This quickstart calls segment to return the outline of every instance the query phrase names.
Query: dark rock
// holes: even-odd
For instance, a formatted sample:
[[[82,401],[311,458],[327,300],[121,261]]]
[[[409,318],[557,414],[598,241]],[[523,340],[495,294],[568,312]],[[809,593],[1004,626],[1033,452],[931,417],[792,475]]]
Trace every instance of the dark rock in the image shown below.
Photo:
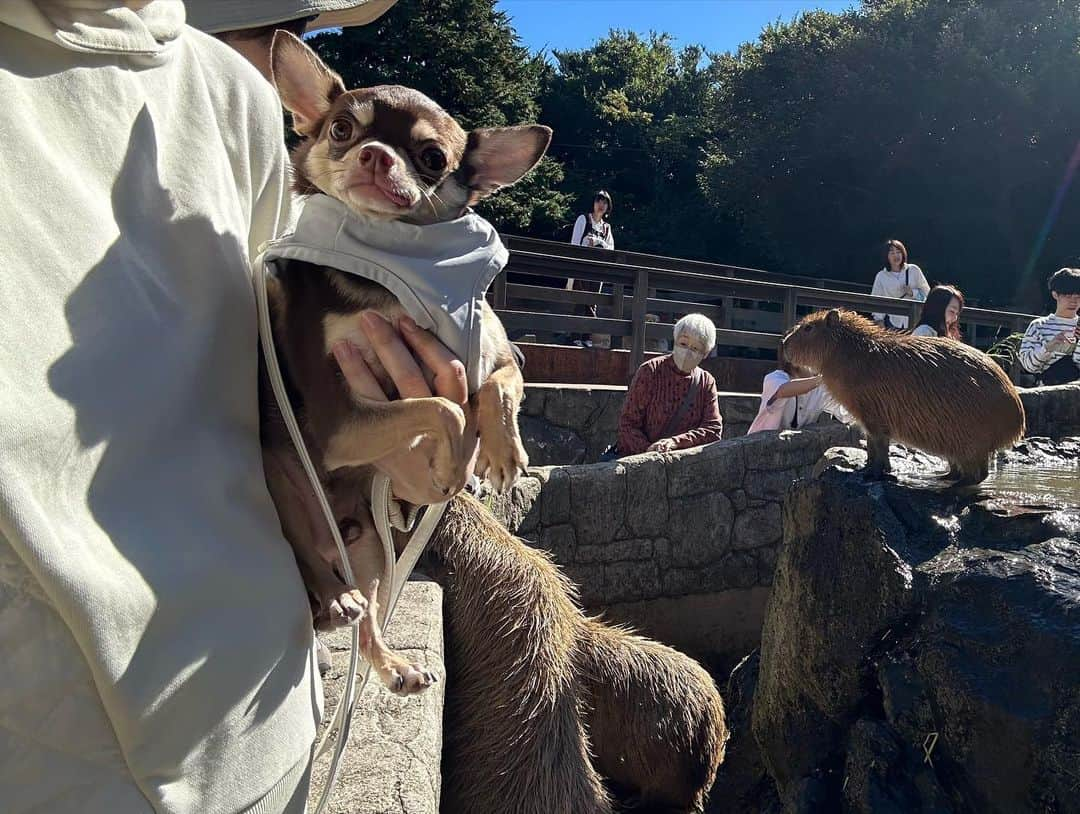
[[[795,485],[784,504],[784,536],[762,638],[760,674],[752,711],[752,731],[787,811],[924,812],[1080,812],[1080,520],[1077,509],[1009,518],[987,510],[974,490],[919,489],[895,483],[868,483],[852,467],[852,455],[831,451],[818,479]],[[1075,455],[1075,443],[1030,442],[1015,453],[1044,461]],[[893,469],[926,467],[927,460],[899,449]]]
[[[526,415],[519,415],[519,427],[523,444],[528,455],[530,465],[538,466],[566,465],[583,463],[586,459],[587,444],[576,432],[552,424],[539,418]]]

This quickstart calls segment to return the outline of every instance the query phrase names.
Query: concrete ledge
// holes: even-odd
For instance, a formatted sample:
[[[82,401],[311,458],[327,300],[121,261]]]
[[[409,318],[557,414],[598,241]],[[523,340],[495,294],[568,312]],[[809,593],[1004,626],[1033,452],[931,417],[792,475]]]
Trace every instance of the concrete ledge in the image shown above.
[[[405,699],[392,695],[373,674],[360,697],[339,779],[328,809],[335,814],[438,814],[441,785],[442,722],[445,688],[443,636],[442,588],[437,583],[417,574],[406,584],[386,636],[387,643],[411,659],[435,670],[441,681],[421,694]],[[325,716],[329,718],[343,691],[348,663],[349,631],[341,630],[322,637],[334,655],[334,666],[324,678]],[[308,805],[312,811],[324,784],[329,764],[328,757],[317,762],[313,770],[312,795]]]

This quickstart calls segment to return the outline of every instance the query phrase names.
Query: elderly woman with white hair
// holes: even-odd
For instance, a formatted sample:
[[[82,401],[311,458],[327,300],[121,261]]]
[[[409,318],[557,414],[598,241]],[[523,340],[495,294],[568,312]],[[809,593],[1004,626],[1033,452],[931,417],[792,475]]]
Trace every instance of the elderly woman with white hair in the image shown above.
[[[665,452],[697,446],[721,439],[722,422],[718,407],[716,383],[712,375],[699,367],[702,361],[715,346],[716,330],[712,322],[702,314],[687,314],[674,325],[674,348],[671,354],[650,359],[640,366],[629,388],[619,419],[617,455],[627,455],[650,451]]]

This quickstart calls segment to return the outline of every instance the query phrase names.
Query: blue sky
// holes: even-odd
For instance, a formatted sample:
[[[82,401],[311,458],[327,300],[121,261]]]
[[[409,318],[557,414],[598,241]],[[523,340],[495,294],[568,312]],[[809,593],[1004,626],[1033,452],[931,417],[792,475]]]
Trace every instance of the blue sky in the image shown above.
[[[715,52],[735,50],[741,43],[755,39],[764,26],[779,19],[789,20],[802,11],[817,9],[839,12],[857,4],[856,0],[498,0],[498,7],[509,14],[522,41],[532,52],[545,49],[575,50],[589,47],[613,28],[628,29],[644,34],[651,30],[673,34],[678,45],[698,43]]]

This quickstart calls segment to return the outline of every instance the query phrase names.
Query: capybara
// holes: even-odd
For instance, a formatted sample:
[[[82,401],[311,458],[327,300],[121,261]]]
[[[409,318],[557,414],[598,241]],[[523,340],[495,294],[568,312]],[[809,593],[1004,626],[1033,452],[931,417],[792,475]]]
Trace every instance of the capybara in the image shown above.
[[[455,814],[611,814],[613,805],[590,759],[589,741],[583,721],[581,678],[575,660],[581,614],[570,598],[572,587],[544,554],[519,542],[473,498],[461,494],[450,503],[430,543],[426,569],[441,582],[444,591],[447,684],[444,717],[442,812]]]
[[[877,478],[889,471],[888,451],[890,438],[946,459],[950,465],[949,477],[959,485],[977,484],[987,477],[990,455],[1022,438],[1026,419],[1018,393],[1001,369],[982,352],[949,338],[914,336],[892,332],[851,311],[834,309],[806,315],[784,338],[780,352],[794,364],[820,373],[828,390],[854,416],[867,434],[868,455],[867,474]]]
[[[728,736],[722,700],[710,675],[693,659],[667,646],[594,619],[585,619],[580,635],[581,670],[590,694],[586,721],[597,770],[620,789],[631,792],[646,811],[702,811],[723,757]]]
[[[708,674],[695,661],[671,648],[585,616],[576,602],[576,589],[547,555],[516,539],[474,499],[461,495],[452,502],[430,545],[429,569],[443,584],[447,619],[447,695],[445,716],[443,811],[572,814],[613,810],[600,776],[649,805],[688,811],[702,806],[722,757],[727,736],[721,698]]]

